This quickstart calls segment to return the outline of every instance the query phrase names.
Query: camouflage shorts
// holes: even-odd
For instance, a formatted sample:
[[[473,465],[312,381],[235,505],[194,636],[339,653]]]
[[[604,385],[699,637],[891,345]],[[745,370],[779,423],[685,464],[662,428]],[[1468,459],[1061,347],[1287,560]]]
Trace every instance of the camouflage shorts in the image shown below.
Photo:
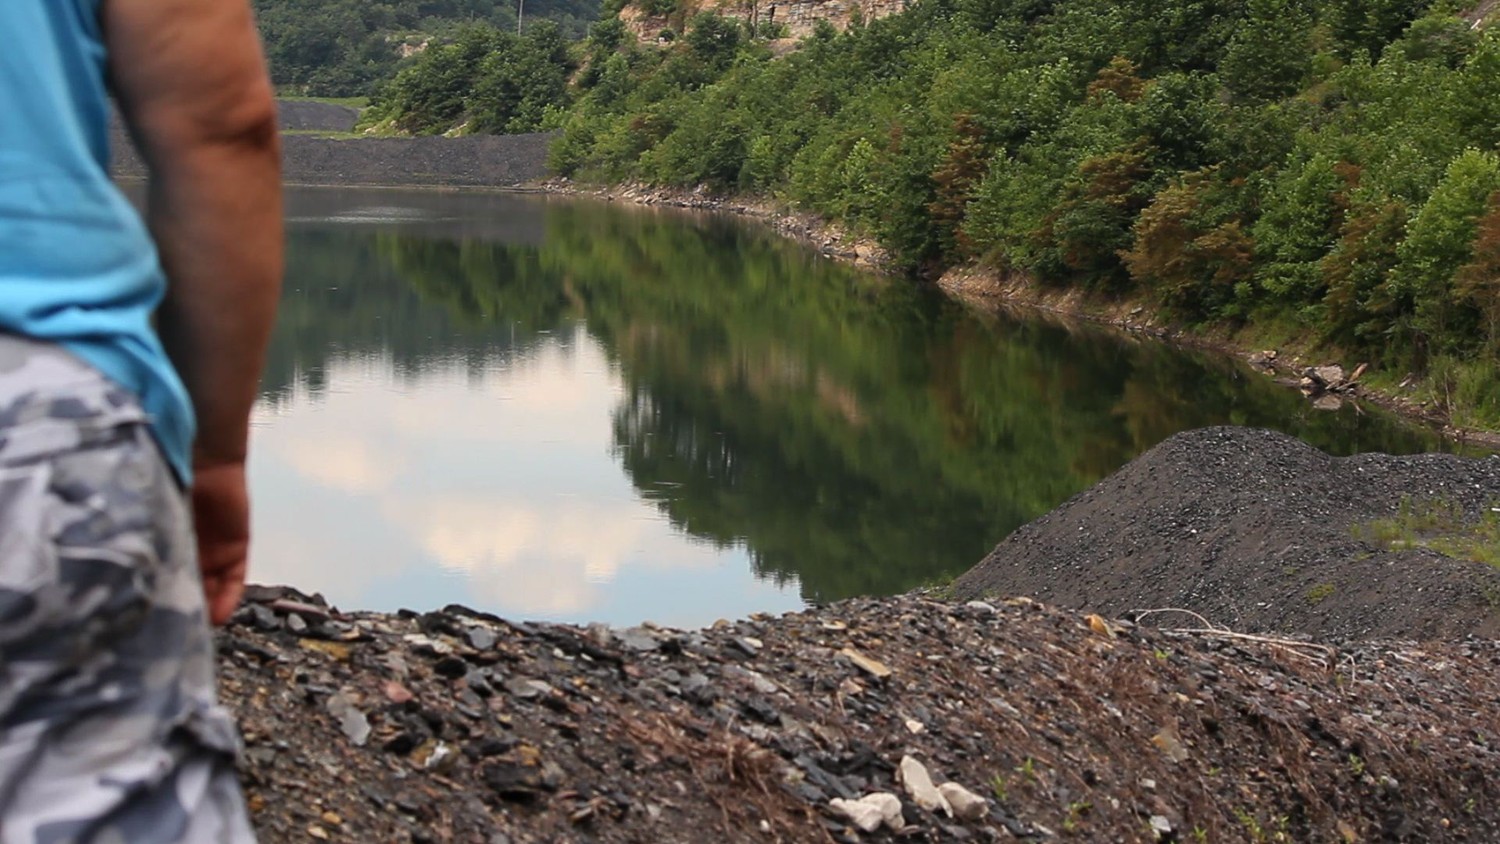
[[[0,844],[253,842],[233,767],[238,741],[232,720],[215,702],[212,645],[186,501],[150,436],[144,414],[130,395],[58,348],[0,334]]]

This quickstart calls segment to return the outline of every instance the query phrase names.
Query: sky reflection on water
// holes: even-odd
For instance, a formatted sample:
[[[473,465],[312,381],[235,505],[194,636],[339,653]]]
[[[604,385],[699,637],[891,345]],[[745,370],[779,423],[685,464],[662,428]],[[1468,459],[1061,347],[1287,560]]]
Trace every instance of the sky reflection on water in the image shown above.
[[[263,402],[255,414],[255,580],[294,583],[356,608],[430,608],[455,601],[516,617],[637,623],[645,618],[667,624],[703,624],[714,617],[801,606],[795,587],[779,587],[754,578],[744,549],[691,540],[641,498],[611,455],[611,413],[623,394],[619,376],[579,325],[573,325],[529,356],[475,372],[463,363],[438,360],[413,377],[399,377],[388,357],[336,358],[323,377],[326,387],[316,399],[304,390],[273,407]],[[713,592],[712,611],[693,596]]]
[[[1230,361],[1078,327],[974,314],[910,285],[866,276],[737,222],[523,196],[302,189],[291,193],[287,285],[255,421],[250,478],[256,499],[251,579],[319,591],[343,608],[425,610],[456,602],[517,618],[691,625],[857,595],[889,594],[961,573],[1005,536],[1177,431],[1214,424],[1260,425],[1285,431],[1332,452],[1422,450],[1436,440],[1376,413],[1324,413]]]

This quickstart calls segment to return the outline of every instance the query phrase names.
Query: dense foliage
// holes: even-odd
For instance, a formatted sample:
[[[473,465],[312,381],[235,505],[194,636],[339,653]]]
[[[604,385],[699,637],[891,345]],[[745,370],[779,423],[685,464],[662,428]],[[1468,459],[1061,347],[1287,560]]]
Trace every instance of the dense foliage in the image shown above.
[[[437,134],[462,125],[469,132],[516,133],[535,131],[561,118],[561,111],[568,100],[568,78],[576,68],[558,26],[542,21],[520,36],[480,24],[463,28],[451,43],[435,45],[416,56],[389,83],[380,87],[363,121],[370,124],[388,123],[390,128],[413,134]]]
[[[615,19],[595,25],[579,82],[582,94],[552,155],[563,174],[775,194],[875,235],[908,268],[929,273],[974,260],[1055,284],[1150,299],[1185,322],[1255,326],[1262,334],[1298,335],[1392,373],[1428,372],[1467,421],[1500,422],[1500,381],[1494,373],[1500,337],[1500,33],[1475,31],[1449,9],[1414,0],[922,0],[905,13],[837,33],[825,26],[793,55],[777,60],[732,22],[702,16],[664,49],[637,46]]]
[[[328,96],[362,96],[396,72],[403,53],[433,42],[441,43],[453,37],[462,26],[484,23],[506,31],[516,31],[518,8],[523,12],[527,29],[533,21],[551,20],[568,37],[580,36],[599,13],[599,0],[433,0],[253,0],[275,82],[283,92]]]

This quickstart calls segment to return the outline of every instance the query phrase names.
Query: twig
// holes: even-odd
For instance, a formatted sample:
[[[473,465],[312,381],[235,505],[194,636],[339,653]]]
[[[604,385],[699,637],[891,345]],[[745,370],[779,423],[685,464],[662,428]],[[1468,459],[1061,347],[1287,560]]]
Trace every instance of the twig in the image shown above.
[[[1256,635],[1215,628],[1173,628],[1164,630],[1168,632],[1191,634],[1253,642],[1284,649],[1295,655],[1311,660],[1321,657],[1321,662],[1326,666],[1336,662],[1337,650],[1330,646],[1299,640]]]
[[[1196,619],[1206,628],[1213,630],[1228,630],[1228,628],[1217,626],[1198,613],[1187,609],[1167,607],[1142,610],[1132,610],[1129,614],[1133,616],[1137,622],[1150,615],[1165,613],[1179,613],[1191,616]]]

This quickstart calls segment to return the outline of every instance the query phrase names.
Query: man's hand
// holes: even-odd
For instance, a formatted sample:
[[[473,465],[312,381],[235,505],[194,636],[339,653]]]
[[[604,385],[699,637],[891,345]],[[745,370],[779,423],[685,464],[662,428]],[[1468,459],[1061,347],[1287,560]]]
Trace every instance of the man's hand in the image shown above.
[[[233,610],[243,589],[250,532],[244,470],[249,422],[280,287],[282,252],[281,191],[276,109],[248,0],[104,0],[102,18],[115,97],[151,172],[147,220],[168,279],[168,290],[157,319],[161,338],[192,399],[199,426],[192,459],[197,475],[192,495],[204,583],[211,617],[221,624]]]
[[[199,561],[210,618],[214,625],[223,625],[239,604],[245,585],[250,529],[249,503],[244,463],[197,466],[191,500],[198,545]]]

